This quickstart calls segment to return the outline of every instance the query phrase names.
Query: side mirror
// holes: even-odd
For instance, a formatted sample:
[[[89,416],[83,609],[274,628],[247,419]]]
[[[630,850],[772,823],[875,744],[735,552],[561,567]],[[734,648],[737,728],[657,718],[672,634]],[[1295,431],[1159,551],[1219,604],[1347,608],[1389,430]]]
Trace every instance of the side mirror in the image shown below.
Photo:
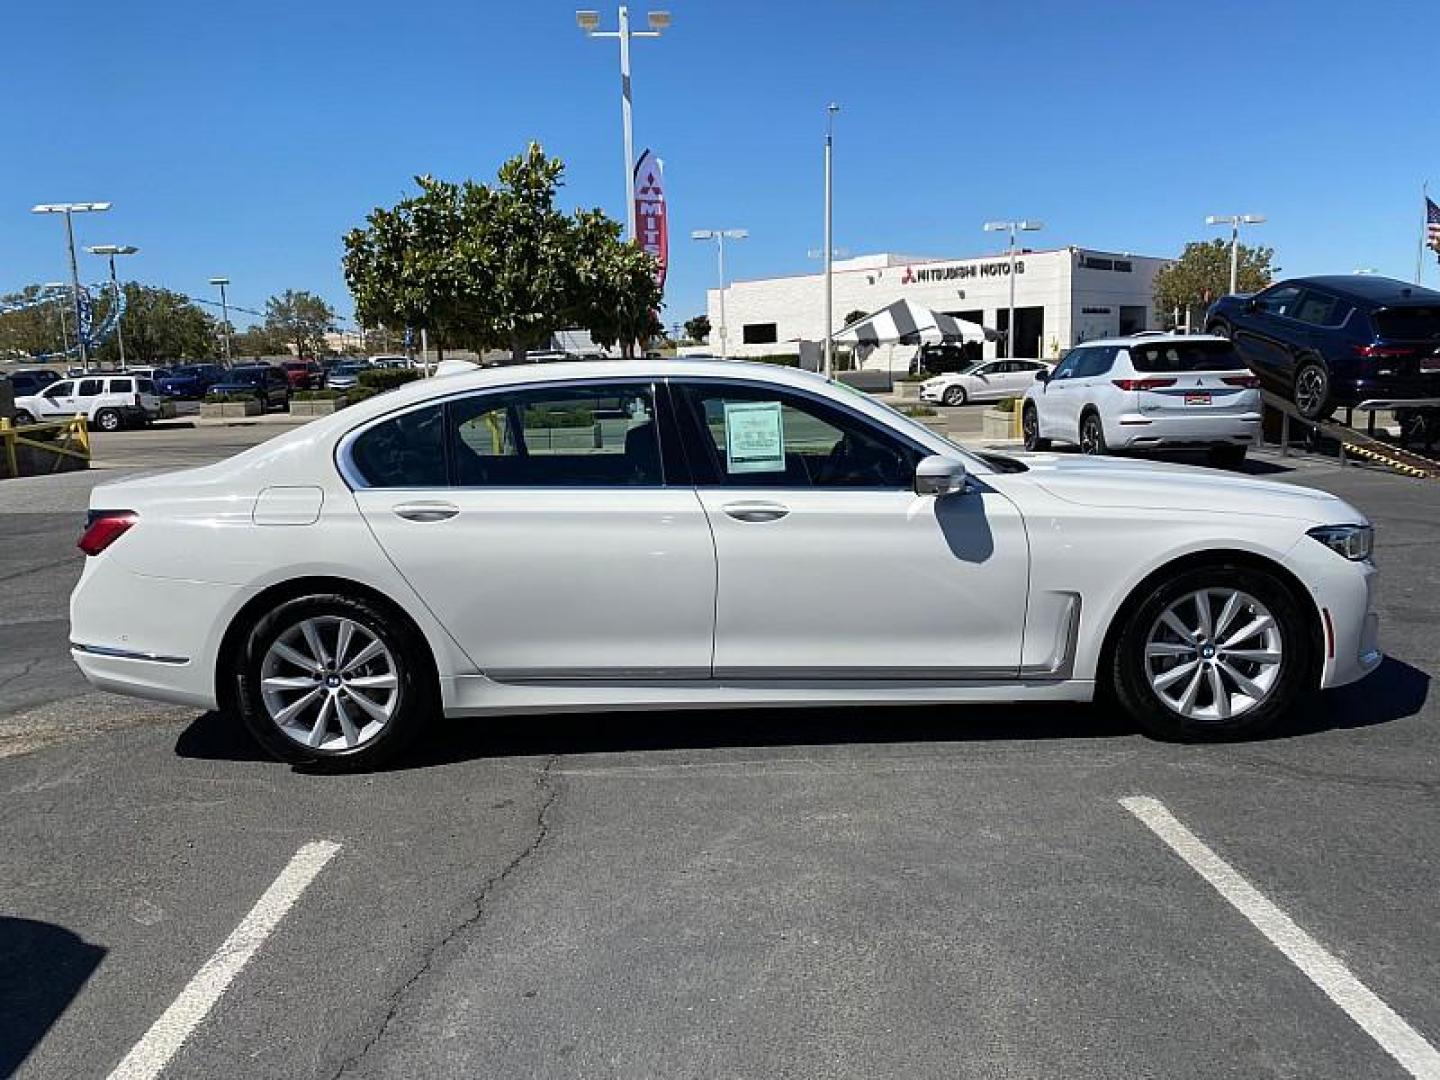
[[[1253,297],[1245,300],[1243,304],[1243,310],[1247,313],[1254,313],[1259,308],[1258,301]]]
[[[1040,369],[1035,372],[1035,381],[1042,384],[1048,382],[1049,378],[1049,372],[1045,369]]]
[[[968,474],[964,463],[956,459],[939,455],[930,455],[921,460],[916,469],[914,480],[914,489],[917,495],[931,495],[940,496],[964,491],[968,481]]]

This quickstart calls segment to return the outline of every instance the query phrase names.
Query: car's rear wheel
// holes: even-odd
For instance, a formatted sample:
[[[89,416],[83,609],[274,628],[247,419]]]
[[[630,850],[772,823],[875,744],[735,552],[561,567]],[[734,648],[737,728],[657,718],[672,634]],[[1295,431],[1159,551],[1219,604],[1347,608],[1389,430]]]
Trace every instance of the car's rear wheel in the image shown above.
[[[1328,371],[1323,363],[1312,358],[1301,363],[1295,374],[1293,397],[1297,410],[1305,420],[1321,420],[1328,416],[1333,409]]]
[[[1041,436],[1038,421],[1038,412],[1034,404],[1026,404],[1022,411],[1022,433],[1025,449],[1029,451],[1038,452],[1049,450],[1051,445],[1050,440]]]
[[[1104,455],[1107,451],[1107,446],[1104,435],[1103,424],[1098,414],[1092,411],[1084,414],[1081,419],[1079,433],[1079,445],[1082,453],[1093,455]]]
[[[967,392],[962,386],[956,385],[952,385],[944,390],[942,397],[943,403],[948,406],[961,406],[967,403]]]
[[[95,420],[96,426],[101,430],[108,432],[118,431],[123,425],[123,420],[119,412],[111,409],[105,409],[97,413]]]
[[[34,417],[27,411],[22,409],[15,412],[14,417],[14,423],[21,426],[35,423]]]
[[[1317,684],[1317,657],[1303,609],[1291,590],[1273,577],[1245,567],[1216,565],[1193,568],[1157,584],[1131,612],[1116,641],[1110,674],[1118,700],[1146,732],[1161,739],[1187,741],[1247,737],[1262,733]]]
[[[389,760],[411,740],[434,707],[435,696],[425,643],[416,630],[369,601],[337,594],[318,594],[285,601],[256,622],[244,641],[238,673],[237,700],[242,719],[256,740],[278,759],[336,772],[372,768]]]
[[[1244,444],[1217,444],[1209,448],[1208,455],[1209,463],[1216,468],[1229,469],[1238,469],[1242,467],[1246,458],[1248,446]]]
[[[1207,325],[1206,332],[1212,335],[1222,337],[1229,339],[1232,335],[1231,327],[1224,320],[1217,320]]]

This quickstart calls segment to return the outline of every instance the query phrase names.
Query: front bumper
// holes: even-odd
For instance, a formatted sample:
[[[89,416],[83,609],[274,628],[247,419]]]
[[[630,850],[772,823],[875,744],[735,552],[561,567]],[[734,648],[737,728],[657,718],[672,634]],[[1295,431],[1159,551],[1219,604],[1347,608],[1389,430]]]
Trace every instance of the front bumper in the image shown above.
[[[1372,608],[1378,571],[1372,561],[1350,562],[1306,536],[1298,542],[1286,559],[1287,565],[1309,589],[1319,615],[1323,657],[1320,688],[1337,687],[1357,681],[1376,669],[1385,658],[1379,643],[1379,618]]]

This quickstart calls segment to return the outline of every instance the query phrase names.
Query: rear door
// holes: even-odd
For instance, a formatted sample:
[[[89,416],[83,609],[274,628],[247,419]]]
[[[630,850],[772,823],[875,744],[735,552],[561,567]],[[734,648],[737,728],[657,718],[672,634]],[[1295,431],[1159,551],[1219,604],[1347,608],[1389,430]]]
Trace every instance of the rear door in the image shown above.
[[[1259,398],[1255,378],[1248,370],[1231,343],[1223,340],[1194,339],[1185,341],[1169,340],[1135,344],[1128,348],[1129,366],[1134,373],[1133,379],[1124,380],[1135,387],[1137,408],[1142,413],[1159,418],[1179,416],[1222,416],[1251,414],[1259,409]]]
[[[657,412],[657,391],[649,380],[599,380],[491,390],[419,407],[379,421],[346,440],[340,455],[361,512],[395,566],[484,673],[499,681],[704,679],[711,674],[716,578],[714,545],[705,515],[667,422]]]

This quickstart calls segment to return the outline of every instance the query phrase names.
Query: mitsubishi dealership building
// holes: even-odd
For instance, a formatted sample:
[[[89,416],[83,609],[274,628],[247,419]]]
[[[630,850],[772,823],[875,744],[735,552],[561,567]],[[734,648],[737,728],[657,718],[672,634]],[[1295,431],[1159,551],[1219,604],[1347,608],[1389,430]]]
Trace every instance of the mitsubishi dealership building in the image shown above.
[[[1153,301],[1153,278],[1168,259],[1071,247],[1050,250],[1018,252],[1015,259],[1016,356],[1050,357],[1082,341],[1158,327]],[[960,260],[926,260],[888,253],[836,260],[833,277],[835,331],[854,310],[870,314],[901,299],[1002,332],[1007,329],[1010,294],[1010,260],[1007,254]],[[777,278],[734,281],[725,290],[726,352],[737,357],[796,352],[798,342],[824,339],[824,275],[817,273]],[[710,349],[719,350],[721,328],[720,289],[708,290],[707,313],[711,324]],[[986,343],[984,356],[1004,355],[1004,341]]]

